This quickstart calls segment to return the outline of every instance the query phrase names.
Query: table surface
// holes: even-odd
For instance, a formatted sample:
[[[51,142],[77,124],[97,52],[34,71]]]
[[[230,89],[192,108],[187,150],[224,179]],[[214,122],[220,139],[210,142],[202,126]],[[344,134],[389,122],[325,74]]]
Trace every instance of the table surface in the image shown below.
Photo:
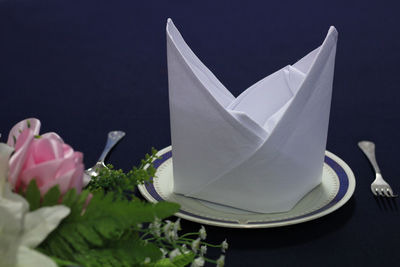
[[[369,190],[373,175],[372,169],[356,145],[359,140],[370,139],[377,143],[377,156],[384,176],[396,192],[400,192],[398,155],[400,82],[398,63],[400,59],[400,43],[399,10],[396,5],[386,1],[371,3],[364,1],[333,1],[329,4],[319,1],[312,2],[302,1],[285,2],[259,1],[142,1],[0,0],[0,130],[3,140],[14,123],[29,117],[38,117],[42,122],[42,132],[55,131],[77,150],[84,152],[86,166],[94,164],[104,145],[107,131],[119,129],[126,131],[127,135],[109,158],[109,162],[126,170],[136,163],[153,146],[159,149],[170,145],[165,30],[166,19],[171,17],[193,50],[235,96],[260,79],[282,67],[294,62],[321,43],[330,25],[335,25],[339,32],[333,93],[327,149],[347,162],[356,176],[357,186],[353,197],[346,205],[332,214],[314,221],[283,228],[247,230],[207,227],[209,241],[220,242],[226,237],[231,245],[226,258],[227,266],[354,266],[387,265],[399,263],[400,220],[397,204],[399,200],[392,202],[379,201],[373,198]],[[182,226],[188,231],[199,228],[198,224],[185,221]]]

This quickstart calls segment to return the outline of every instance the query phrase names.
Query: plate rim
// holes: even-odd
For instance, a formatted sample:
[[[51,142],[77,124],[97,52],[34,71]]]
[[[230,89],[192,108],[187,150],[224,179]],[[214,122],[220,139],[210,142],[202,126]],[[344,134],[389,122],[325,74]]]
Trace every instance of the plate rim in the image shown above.
[[[353,172],[349,166],[340,158],[336,155],[331,152],[326,150],[324,155],[327,156],[339,165],[343,169],[346,174],[348,182],[348,187],[346,192],[341,199],[334,204],[330,207],[324,210],[315,213],[308,216],[307,215],[301,218],[288,219],[284,221],[272,222],[267,222],[247,224],[236,223],[220,222],[213,220],[209,220],[188,215],[180,211],[174,214],[176,216],[184,219],[202,224],[210,225],[219,227],[230,228],[240,228],[244,229],[249,228],[270,228],[286,226],[291,225],[298,224],[309,221],[314,220],[327,215],[335,211],[340,208],[349,201],[355,191],[356,183],[355,177]],[[140,192],[145,199],[150,202],[155,203],[159,202],[150,194],[146,188],[145,184],[137,185]],[[172,150],[172,146],[170,145],[160,150],[156,155],[159,156],[164,154]],[[146,169],[149,165],[145,166]]]

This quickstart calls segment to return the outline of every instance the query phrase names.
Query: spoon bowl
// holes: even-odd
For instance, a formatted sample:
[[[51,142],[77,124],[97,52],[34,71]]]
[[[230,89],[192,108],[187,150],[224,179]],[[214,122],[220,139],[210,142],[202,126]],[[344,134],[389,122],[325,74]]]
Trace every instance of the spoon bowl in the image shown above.
[[[108,133],[108,136],[106,145],[101,155],[96,164],[92,167],[86,170],[85,171],[85,175],[89,177],[89,181],[91,177],[96,177],[99,173],[101,169],[106,168],[105,164],[104,162],[106,157],[112,148],[125,136],[125,132],[121,131],[113,131]]]

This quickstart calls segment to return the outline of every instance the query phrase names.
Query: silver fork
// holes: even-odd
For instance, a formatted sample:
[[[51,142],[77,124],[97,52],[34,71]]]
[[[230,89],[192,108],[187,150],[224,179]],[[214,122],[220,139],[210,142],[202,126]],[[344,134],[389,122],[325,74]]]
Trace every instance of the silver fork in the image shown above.
[[[389,184],[383,179],[382,175],[376,160],[375,151],[375,145],[373,142],[369,141],[360,141],[358,144],[361,150],[362,150],[369,160],[375,171],[376,175],[375,179],[371,185],[371,189],[372,193],[376,196],[397,197],[398,195],[393,193],[393,191]]]

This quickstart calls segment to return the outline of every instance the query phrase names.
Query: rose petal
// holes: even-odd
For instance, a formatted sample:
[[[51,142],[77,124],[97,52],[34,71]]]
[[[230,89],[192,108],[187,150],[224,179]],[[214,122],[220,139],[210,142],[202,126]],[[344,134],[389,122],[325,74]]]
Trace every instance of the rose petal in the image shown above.
[[[18,139],[19,136],[21,132],[22,132],[26,129],[28,129],[32,130],[34,135],[35,135],[39,134],[40,126],[41,124],[39,120],[35,118],[30,118],[22,121],[13,126],[9,133],[7,144],[10,146],[14,147],[14,138]],[[29,120],[30,127],[28,127],[28,122]]]
[[[30,130],[31,129],[27,129],[22,132],[17,141],[17,145],[18,149],[16,149],[14,154],[11,157],[9,163],[9,181],[14,189],[17,185],[18,187],[17,182],[19,174],[24,165],[27,156],[27,152],[31,143],[34,138],[34,131]]]
[[[43,138],[50,139],[51,139],[55,141],[57,141],[61,143],[64,143],[63,139],[57,134],[53,132],[48,132],[50,133],[46,133],[40,136]]]
[[[74,151],[71,146],[67,145],[68,144],[63,144],[64,153],[64,157],[72,157],[74,153]]]
[[[24,188],[25,187],[26,187],[32,179],[36,179],[38,186],[40,187],[47,183],[48,183],[56,179],[56,175],[59,168],[63,161],[63,159],[57,159],[50,161],[44,162],[40,164],[35,165],[28,169],[24,169],[21,174],[20,177],[21,182]]]
[[[62,195],[66,193],[68,190],[72,179],[75,172],[75,169],[72,169],[72,170],[58,177],[51,181],[48,181],[42,185],[39,189],[41,193],[41,195],[43,195],[52,187],[58,184],[59,186],[60,191]]]
[[[67,157],[63,159],[61,163],[57,172],[56,176],[60,176],[72,170],[73,169],[75,169],[77,164],[73,153],[70,157]]]
[[[50,139],[46,137],[41,137],[43,138],[33,140],[31,146],[32,152],[34,155],[34,159],[36,164],[39,164],[43,162],[50,161],[56,159],[62,158],[64,154],[62,143],[61,144],[58,140]]]
[[[76,168],[70,183],[69,188],[75,188],[78,193],[80,193],[82,189],[83,185],[83,180],[84,166],[81,162],[80,164],[77,164]]]

